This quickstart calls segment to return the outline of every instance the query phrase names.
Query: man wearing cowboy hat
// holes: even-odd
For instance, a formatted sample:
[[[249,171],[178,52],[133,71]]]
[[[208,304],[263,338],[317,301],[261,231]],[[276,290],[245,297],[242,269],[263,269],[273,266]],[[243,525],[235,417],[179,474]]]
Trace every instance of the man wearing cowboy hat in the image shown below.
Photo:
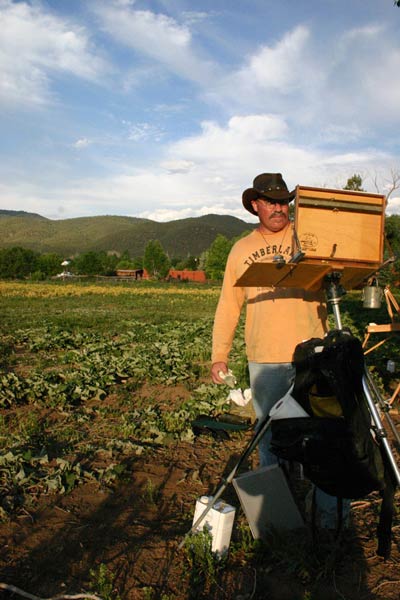
[[[246,303],[245,340],[254,409],[260,423],[268,414],[271,408],[289,389],[294,379],[295,370],[291,360],[295,346],[306,339],[323,336],[327,329],[326,321],[327,317],[323,294],[295,288],[235,287],[236,282],[252,263],[259,262],[288,262],[297,249],[293,237],[293,226],[289,219],[289,203],[295,198],[295,191],[289,191],[280,173],[262,173],[255,178],[252,187],[244,191],[242,197],[243,206],[259,219],[258,227],[234,244],[228,258],[220,297],[214,320],[211,375],[214,383],[224,383],[221,374],[228,372],[228,358],[242,306]],[[276,463],[277,458],[269,452],[270,433],[268,431],[259,444],[260,465],[265,466]]]
[[[246,304],[245,339],[253,404],[258,421],[262,422],[274,404],[288,392],[295,377],[295,369],[292,360],[293,351],[298,343],[313,337],[323,337],[328,330],[326,306],[322,292],[311,292],[297,288],[235,287],[236,282],[252,263],[259,262],[288,262],[296,251],[293,226],[289,219],[289,203],[295,198],[295,191],[289,191],[280,173],[262,173],[255,178],[252,187],[245,190],[242,195],[243,206],[259,219],[258,227],[233,245],[227,261],[221,293],[214,320],[211,375],[214,383],[224,383],[222,375],[228,372],[228,359],[235,331],[243,305]],[[337,499],[316,488],[315,501],[320,526],[331,528],[336,527]],[[276,464],[278,458],[269,451],[271,433],[268,429],[259,443],[260,466]],[[343,499],[343,519],[349,514],[350,500]]]

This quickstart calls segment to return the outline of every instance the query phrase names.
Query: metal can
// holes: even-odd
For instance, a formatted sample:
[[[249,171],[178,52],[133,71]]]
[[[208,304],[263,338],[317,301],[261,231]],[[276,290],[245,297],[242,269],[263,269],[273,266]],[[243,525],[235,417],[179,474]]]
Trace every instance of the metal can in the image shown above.
[[[396,369],[396,365],[394,361],[392,360],[388,360],[387,363],[387,367],[386,367],[388,372],[393,373],[394,373]]]

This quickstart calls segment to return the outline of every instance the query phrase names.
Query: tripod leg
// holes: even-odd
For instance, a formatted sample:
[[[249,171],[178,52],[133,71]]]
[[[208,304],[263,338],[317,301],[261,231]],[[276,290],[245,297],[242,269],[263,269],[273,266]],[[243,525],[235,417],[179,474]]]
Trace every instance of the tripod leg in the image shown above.
[[[364,375],[362,381],[364,392],[372,418],[376,428],[376,434],[380,443],[381,443],[389,462],[398,485],[400,485],[400,472],[394,457],[388,441],[386,432],[382,424],[379,413],[375,405],[371,392],[368,379],[366,375]]]
[[[375,397],[375,402],[381,410],[385,417],[391,429],[396,441],[398,447],[400,448],[400,436],[394,423],[389,413],[390,407],[391,402],[386,403],[383,399],[373,379],[371,374],[367,368],[365,368],[365,372],[370,390],[374,393]],[[396,390],[395,394],[398,392]],[[400,390],[400,383],[399,388]]]
[[[385,418],[388,423],[396,441],[397,448],[400,452],[400,435],[388,411],[384,411],[383,413]]]

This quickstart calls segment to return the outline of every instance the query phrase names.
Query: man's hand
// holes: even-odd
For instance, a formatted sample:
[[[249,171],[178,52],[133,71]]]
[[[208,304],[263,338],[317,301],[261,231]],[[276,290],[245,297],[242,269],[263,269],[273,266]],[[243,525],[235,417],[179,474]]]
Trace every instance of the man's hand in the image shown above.
[[[212,381],[217,384],[221,384],[226,382],[220,377],[219,373],[221,370],[224,374],[228,372],[228,367],[226,363],[224,362],[217,362],[212,365],[211,369],[211,373]]]

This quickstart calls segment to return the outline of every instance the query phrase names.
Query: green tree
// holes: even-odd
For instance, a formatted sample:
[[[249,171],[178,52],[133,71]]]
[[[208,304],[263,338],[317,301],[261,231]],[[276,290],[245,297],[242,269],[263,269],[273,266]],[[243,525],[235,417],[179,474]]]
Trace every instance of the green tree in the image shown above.
[[[158,279],[161,279],[166,277],[170,268],[170,261],[161,244],[158,240],[150,240],[146,246],[143,258],[143,266],[150,275]]]
[[[125,250],[118,259],[116,266],[117,269],[131,269],[135,268],[131,259],[128,251],[126,250]]]
[[[77,274],[84,275],[98,275],[103,274],[104,258],[105,260],[106,253],[91,251],[80,254],[76,257],[73,262],[73,267]]]
[[[116,265],[116,268],[119,269],[134,269],[134,263],[130,258],[129,260],[125,258],[126,259],[119,259]]]
[[[400,275],[400,215],[391,215],[385,219],[385,234],[389,247],[386,247],[385,258],[396,257],[393,263],[383,271],[389,282],[392,281],[398,282]]]
[[[199,259],[194,256],[190,255],[183,259],[175,259],[175,262],[174,267],[178,270],[187,270],[194,271],[198,269],[198,260]]]
[[[31,276],[31,274],[38,270],[38,260],[39,254],[29,249],[21,247],[11,247],[13,248],[1,249],[0,252],[0,278],[14,278],[23,279]]]
[[[55,253],[47,253],[40,255],[37,261],[37,269],[43,276],[43,278],[48,278],[54,276],[59,273],[62,269],[61,262],[62,264],[62,257]]]
[[[142,269],[143,267],[143,257],[139,256],[140,257],[135,257],[132,259],[133,265],[135,269]]]
[[[204,270],[205,272],[209,253],[209,250],[205,250],[200,254],[198,264],[198,269],[200,270]]]
[[[117,266],[119,259],[117,255],[112,253],[102,253],[102,270],[101,274],[107,276],[115,275]]]
[[[353,174],[353,176],[348,179],[346,185],[343,189],[345,190],[358,191],[365,191],[362,187],[362,177],[358,174]]]
[[[223,279],[227,258],[233,244],[233,240],[229,240],[223,235],[219,233],[208,250],[205,262],[205,269],[207,278],[217,280]]]

